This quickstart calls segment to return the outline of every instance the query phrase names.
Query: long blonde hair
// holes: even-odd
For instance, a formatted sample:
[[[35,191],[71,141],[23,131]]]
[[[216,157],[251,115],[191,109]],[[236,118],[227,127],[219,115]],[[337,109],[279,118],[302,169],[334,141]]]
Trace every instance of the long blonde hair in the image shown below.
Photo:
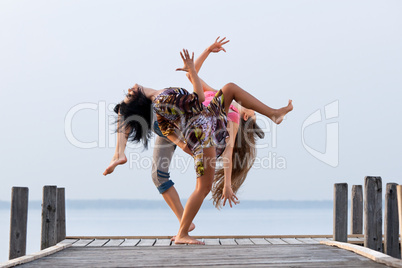
[[[231,184],[232,190],[235,195],[243,183],[249,171],[254,163],[256,155],[256,150],[255,145],[257,138],[264,138],[265,134],[256,123],[254,118],[250,117],[246,121],[241,117],[238,130],[236,137],[231,162],[232,160],[232,167]],[[222,205],[221,201],[224,185],[224,170],[223,166],[216,169],[212,190],[212,197],[214,206],[219,209]]]

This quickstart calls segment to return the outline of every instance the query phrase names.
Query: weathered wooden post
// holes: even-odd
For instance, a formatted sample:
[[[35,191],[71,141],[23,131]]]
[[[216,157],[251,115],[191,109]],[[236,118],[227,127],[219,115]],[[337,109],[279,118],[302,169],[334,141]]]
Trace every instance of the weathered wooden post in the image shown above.
[[[402,185],[397,185],[397,197],[398,207],[399,223],[399,227],[401,235],[402,235]],[[401,250],[401,257],[402,255],[402,248]],[[402,240],[402,237],[401,238]]]
[[[362,186],[360,185],[354,185],[352,186],[351,203],[351,234],[362,234],[363,232],[363,197]]]
[[[19,257],[24,256],[26,253],[27,224],[28,204],[28,199],[29,189],[26,187],[12,187],[11,211],[10,224],[10,239],[9,258],[10,260]]]
[[[66,235],[66,230],[65,209],[65,188],[57,188],[57,218],[56,228],[57,236],[57,242],[59,242],[65,239]]]
[[[336,241],[347,242],[347,225],[348,203],[348,187],[347,183],[340,183],[334,185],[334,199],[333,228],[333,239]]]
[[[385,208],[384,231],[384,253],[393,257],[399,258],[399,228],[398,213],[397,192],[396,188],[397,184],[395,183],[387,183],[386,187],[385,200]]]
[[[382,251],[382,181],[381,177],[375,177],[367,176],[365,178],[364,201],[364,246],[373,250]]]
[[[42,219],[41,242],[41,248],[42,250],[52,246],[57,243],[56,230],[56,224],[57,192],[57,186],[44,186],[43,189],[42,213]]]

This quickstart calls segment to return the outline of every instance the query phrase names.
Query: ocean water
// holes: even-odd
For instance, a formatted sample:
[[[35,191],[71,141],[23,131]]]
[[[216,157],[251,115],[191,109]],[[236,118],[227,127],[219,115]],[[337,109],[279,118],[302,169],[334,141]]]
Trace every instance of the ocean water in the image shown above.
[[[312,207],[307,205],[295,206],[280,206],[262,207],[256,204],[243,207],[225,208],[221,210],[217,210],[211,207],[202,207],[194,221],[196,228],[191,234],[196,235],[279,235],[312,234],[319,235],[332,234],[332,206],[328,205]],[[119,208],[124,206],[106,206],[100,207],[72,205],[66,207],[66,223],[68,236],[123,236],[146,235],[175,235],[179,226],[178,220],[167,206],[163,204],[162,206],[151,206],[146,209]],[[30,206],[28,219],[27,254],[40,251],[41,211],[37,206]],[[0,263],[8,260],[10,217],[10,210],[3,207],[0,211]]]

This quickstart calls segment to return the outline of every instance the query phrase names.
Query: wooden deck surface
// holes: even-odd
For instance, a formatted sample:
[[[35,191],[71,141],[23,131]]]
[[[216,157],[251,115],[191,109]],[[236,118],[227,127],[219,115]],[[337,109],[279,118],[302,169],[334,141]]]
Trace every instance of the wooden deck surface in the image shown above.
[[[94,238],[70,239],[72,246],[56,253],[22,265],[22,267],[183,267],[196,266],[243,267],[247,266],[252,267],[387,267],[352,252],[325,245],[319,244],[321,240],[332,240],[327,237],[300,237],[209,237],[202,239],[207,245],[173,245],[167,237],[153,238],[123,238],[119,237],[109,238]]]

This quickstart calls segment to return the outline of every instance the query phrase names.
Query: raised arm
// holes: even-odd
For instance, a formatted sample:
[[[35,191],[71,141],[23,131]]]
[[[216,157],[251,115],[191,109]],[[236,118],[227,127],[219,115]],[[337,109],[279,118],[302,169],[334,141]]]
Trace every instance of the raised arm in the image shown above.
[[[225,37],[220,40],[219,41],[219,36],[212,45],[211,45],[202,52],[197,58],[194,63],[197,74],[200,70],[204,62],[211,52],[212,53],[216,53],[222,51],[226,52],[227,51],[223,48],[223,44],[224,45],[230,41],[229,39],[225,41],[226,37]],[[213,88],[209,86],[206,82],[201,79],[202,87],[204,91],[218,91]],[[191,77],[187,72],[187,76],[191,82]]]
[[[223,48],[223,44],[224,45],[230,41],[231,40],[226,40],[225,42],[226,37],[225,37],[220,40],[218,39],[221,37],[218,37],[212,45],[211,45],[200,54],[195,61],[195,68],[197,72],[198,73],[207,57],[208,57],[210,53],[216,53],[222,51],[226,52],[227,51]]]
[[[193,84],[194,92],[197,93],[199,101],[201,104],[205,99],[205,97],[204,92],[202,88],[202,84],[200,78],[199,78],[194,66],[194,53],[192,53],[192,57],[189,56],[188,50],[183,49],[183,54],[181,51],[180,54],[181,56],[184,64],[184,68],[177,68],[176,71],[184,71],[188,73],[189,74],[191,83]]]

